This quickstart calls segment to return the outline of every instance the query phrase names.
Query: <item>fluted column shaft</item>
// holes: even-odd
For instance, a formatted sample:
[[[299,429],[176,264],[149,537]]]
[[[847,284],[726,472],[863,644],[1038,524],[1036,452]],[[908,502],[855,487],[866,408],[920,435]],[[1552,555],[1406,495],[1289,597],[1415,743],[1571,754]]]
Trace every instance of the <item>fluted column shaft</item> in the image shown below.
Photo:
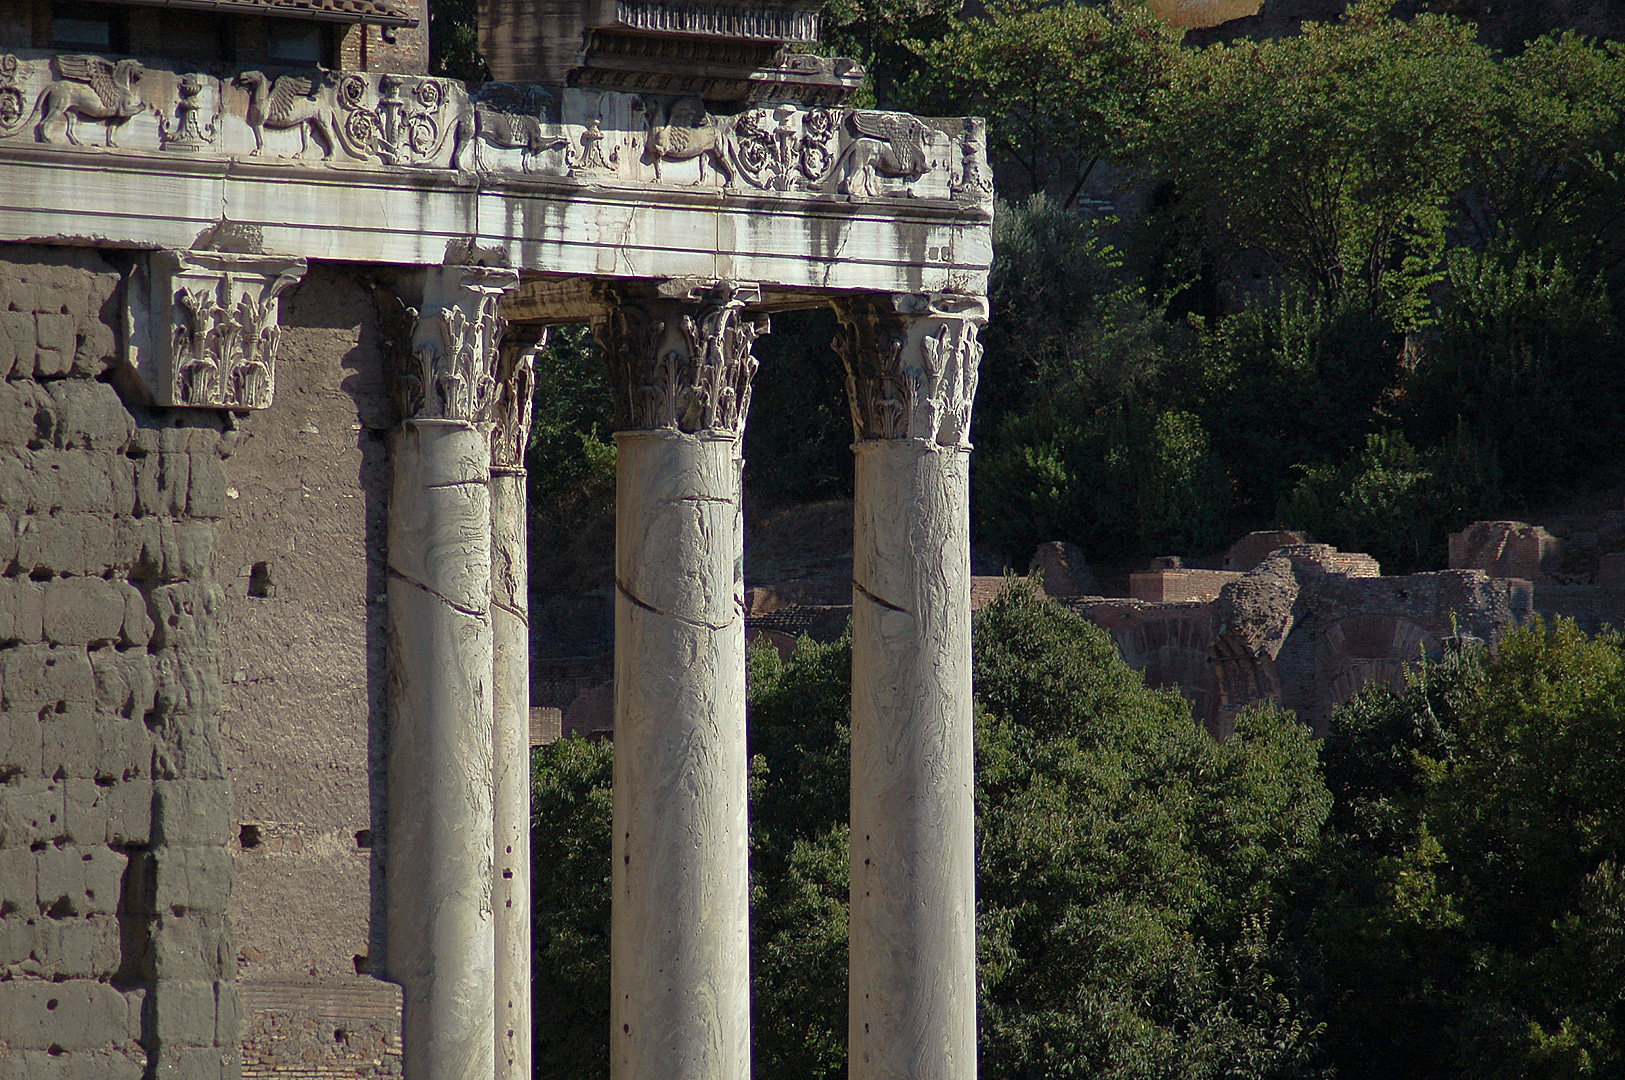
[[[594,327],[609,363],[617,416],[614,835],[612,865],[611,1001],[611,1080],[749,1080],[749,973],[742,527],[740,443],[755,363],[750,347],[767,322],[746,316],[741,291],[724,284],[695,298],[619,296],[611,315]]]
[[[984,302],[970,297],[907,295],[838,303],[843,332],[837,343],[846,364],[856,437],[853,631],[849,1027],[849,1074],[852,1080],[974,1080],[976,1073],[974,832],[968,479],[970,415],[980,355],[977,333],[987,314]]]
[[[391,707],[386,888],[388,899],[386,968],[403,989],[403,1068],[408,1080],[490,1080],[496,1043],[492,894],[493,860],[493,659],[490,467],[493,354],[500,331],[496,299],[516,281],[513,271],[442,266],[426,270],[423,301],[400,374],[403,421],[391,440],[393,476],[388,525],[389,675]]]

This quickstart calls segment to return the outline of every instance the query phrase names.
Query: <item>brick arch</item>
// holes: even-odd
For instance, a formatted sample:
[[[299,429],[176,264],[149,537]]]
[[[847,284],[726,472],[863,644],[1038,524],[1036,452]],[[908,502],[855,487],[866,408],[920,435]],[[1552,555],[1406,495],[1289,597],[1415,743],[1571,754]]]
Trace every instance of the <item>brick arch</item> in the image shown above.
[[[1265,700],[1279,703],[1281,696],[1281,679],[1274,658],[1266,653],[1253,651],[1239,635],[1232,633],[1220,636],[1213,644],[1210,654],[1210,661],[1219,691],[1219,703],[1209,731],[1220,742],[1232,733],[1236,716],[1248,705]]]
[[[1177,689],[1191,703],[1194,717],[1207,729],[1213,732],[1221,701],[1219,683],[1209,656],[1212,650],[1212,621],[1205,611],[1199,614],[1181,614],[1145,620],[1114,634],[1119,651],[1128,665],[1144,674],[1147,686]]]
[[[1317,712],[1323,717],[1352,698],[1363,686],[1375,682],[1397,689],[1403,685],[1406,671],[1424,658],[1436,658],[1440,650],[1440,637],[1422,625],[1400,616],[1370,612],[1350,615],[1330,624],[1322,633],[1316,647],[1316,663],[1318,674]]]

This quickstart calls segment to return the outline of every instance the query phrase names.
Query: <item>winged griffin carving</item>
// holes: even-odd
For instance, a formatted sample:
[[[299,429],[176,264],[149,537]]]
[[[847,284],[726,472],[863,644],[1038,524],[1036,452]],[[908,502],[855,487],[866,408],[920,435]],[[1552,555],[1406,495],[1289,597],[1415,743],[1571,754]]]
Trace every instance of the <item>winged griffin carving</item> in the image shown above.
[[[876,111],[856,110],[850,114],[849,122],[856,136],[843,152],[840,164],[842,178],[839,189],[843,194],[871,197],[881,194],[880,176],[912,181],[924,176],[930,166],[926,152],[927,129],[921,121],[909,115]]]
[[[323,159],[331,158],[334,148],[335,112],[331,85],[309,78],[290,75],[279,76],[273,82],[261,71],[244,71],[235,78],[235,83],[247,89],[250,96],[247,119],[255,138],[254,154],[259,155],[264,149],[264,130],[298,129],[301,137],[301,156],[308,150],[309,136],[307,128],[314,132],[321,146]]]
[[[114,146],[114,128],[142,111],[143,104],[136,84],[144,68],[139,61],[128,59],[112,62],[98,56],[71,54],[56,57],[55,63],[59,78],[49,84],[41,94],[34,111],[40,118],[36,129],[38,140],[49,143],[57,142],[58,129],[70,144],[82,145],[75,132],[75,118],[89,118],[105,122],[105,145]]]

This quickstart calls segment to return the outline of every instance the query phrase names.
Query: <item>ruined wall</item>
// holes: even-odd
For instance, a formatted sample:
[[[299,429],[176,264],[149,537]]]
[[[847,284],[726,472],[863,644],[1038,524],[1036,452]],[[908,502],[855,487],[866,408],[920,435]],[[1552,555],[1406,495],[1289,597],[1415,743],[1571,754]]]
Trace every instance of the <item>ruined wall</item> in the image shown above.
[[[0,1076],[139,1078],[149,1067],[202,1080],[226,1075],[235,1066],[236,1005],[226,907],[231,880],[225,846],[229,794],[219,734],[218,591],[213,580],[213,523],[223,511],[226,488],[222,460],[233,444],[212,414],[169,417],[128,410],[104,378],[116,347],[118,269],[90,250],[0,246],[0,540],[0,1007]]]
[[[229,512],[218,527],[222,660],[225,682],[222,725],[233,783],[230,848],[235,876],[231,906],[242,992],[244,1076],[366,1077],[399,1073],[398,990],[368,974],[382,947],[382,778],[385,622],[383,544],[390,470],[383,434],[397,423],[378,348],[376,304],[364,282],[350,271],[317,265],[282,302],[282,334],[272,408],[242,416],[230,469]]]
[[[383,881],[374,837],[382,838],[383,530],[390,469],[381,436],[397,419],[385,394],[370,284],[350,272],[317,265],[283,302],[283,336],[272,408],[236,417],[210,410],[132,410],[115,389],[123,265],[90,250],[0,246],[0,793],[0,1077],[258,1077],[373,1077],[399,1074],[399,991],[365,973],[381,945]]]

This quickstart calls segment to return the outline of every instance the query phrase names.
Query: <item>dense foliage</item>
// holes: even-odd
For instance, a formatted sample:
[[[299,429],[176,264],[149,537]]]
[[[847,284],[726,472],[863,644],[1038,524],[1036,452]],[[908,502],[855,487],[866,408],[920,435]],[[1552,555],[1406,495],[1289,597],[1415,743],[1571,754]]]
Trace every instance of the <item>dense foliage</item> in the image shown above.
[[[1625,1053],[1625,638],[1589,638],[1565,621],[1512,634],[1492,660],[1479,644],[1458,641],[1398,692],[1373,686],[1336,713],[1324,745],[1279,712],[1251,712],[1223,746],[1203,735],[1177,696],[1146,689],[1099,630],[1052,602],[1018,590],[978,614],[975,624],[980,1075],[998,1080],[1046,1077],[1580,1077],[1620,1075]],[[752,652],[750,671],[753,1053],[758,1076],[844,1077],[850,643],[804,644],[787,664],[767,649]],[[536,1076],[580,1080],[607,1075],[611,743],[570,739],[536,750],[533,813],[536,914]]]
[[[1616,1077],[1625,1066],[1625,883],[1620,872],[1625,838],[1625,643],[1616,634],[1587,640],[1570,622],[1515,633],[1492,662],[1476,647],[1455,651],[1399,693],[1371,690],[1336,715],[1324,753],[1326,781],[1336,796],[1311,930],[1325,979],[1326,1043],[1342,1077]]]
[[[994,117],[1000,206],[977,457],[977,534],[1019,564],[1036,541],[1072,538],[1102,561],[1217,549],[1244,528],[1276,524],[1307,528],[1326,541],[1373,551],[1392,571],[1442,566],[1445,535],[1480,515],[1511,512],[1618,482],[1625,399],[1625,241],[1625,50],[1569,35],[1543,36],[1512,57],[1481,46],[1470,24],[1435,14],[1400,20],[1379,0],[1364,0],[1335,25],[1309,26],[1299,37],[1167,50],[1132,3],[1094,10],[997,4],[919,51],[953,78],[922,75],[912,84],[934,105],[983,106],[966,79],[993,87],[988,50],[1013,56],[1012,32],[1045,56],[1046,72],[1023,85],[1055,96]],[[1075,118],[1104,60],[1134,52],[1132,97],[1090,96],[1094,116],[1115,115],[1111,138],[1087,137],[1080,167],[1034,169],[1027,142],[1058,152],[1070,144],[1054,130],[1035,134],[1026,117]],[[1065,17],[1091,27],[1076,55],[1055,51],[1048,22]],[[1076,187],[1098,153],[1108,178]]]
[[[1108,637],[1079,616],[1021,589],[979,613],[975,624],[981,1076],[999,1080],[1039,1076],[1290,1076],[1310,1061],[1317,1031],[1303,1010],[1279,936],[1284,883],[1313,859],[1329,800],[1316,772],[1315,750],[1305,730],[1278,713],[1252,713],[1223,747],[1205,736],[1178,695],[1149,689],[1122,663]],[[754,1056],[757,1075],[832,1078],[845,1076],[848,744],[850,643],[804,645],[787,665],[768,649],[752,652],[749,685]],[[604,964],[608,890],[610,749],[570,738],[537,751],[534,801],[537,896],[537,1076],[574,1078],[605,1075],[608,986]]]

